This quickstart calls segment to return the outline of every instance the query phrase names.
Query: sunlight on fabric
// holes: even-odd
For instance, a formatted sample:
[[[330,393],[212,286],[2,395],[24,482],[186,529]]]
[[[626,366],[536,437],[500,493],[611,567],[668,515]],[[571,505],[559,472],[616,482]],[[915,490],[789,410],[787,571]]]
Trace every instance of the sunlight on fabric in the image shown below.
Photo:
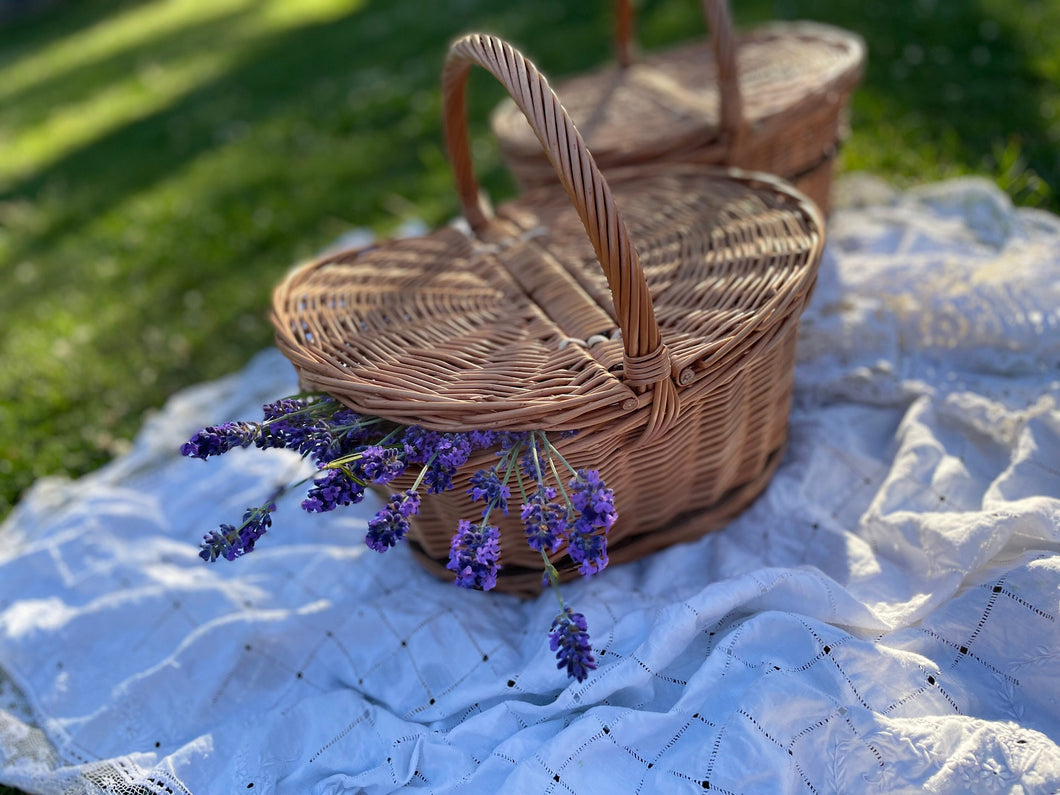
[[[28,599],[22,600],[4,612],[2,622],[5,632],[21,637],[42,631],[53,631],[62,626],[78,611],[65,604],[58,596],[44,599]]]

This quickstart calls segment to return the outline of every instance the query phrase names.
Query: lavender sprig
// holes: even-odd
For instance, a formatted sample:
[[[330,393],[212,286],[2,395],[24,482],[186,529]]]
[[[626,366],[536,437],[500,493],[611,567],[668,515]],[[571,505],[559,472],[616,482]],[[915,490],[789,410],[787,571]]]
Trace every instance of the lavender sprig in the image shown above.
[[[275,502],[270,502],[263,506],[247,509],[243,516],[243,523],[238,527],[223,523],[218,530],[214,530],[204,536],[199,556],[209,563],[221,557],[231,561],[253,550],[256,541],[272,525],[271,514],[276,508]]]
[[[488,525],[484,522],[476,527],[466,520],[459,520],[457,532],[451,540],[450,558],[447,568],[456,573],[456,584],[461,587],[489,591],[495,586],[499,565],[500,549],[499,545],[500,535],[497,527]]]
[[[487,503],[482,512],[483,520],[475,530],[467,520],[460,520],[457,531],[452,538],[448,568],[456,573],[456,585],[463,587],[490,590],[495,586],[500,554],[500,534],[498,528],[487,524],[492,509],[499,508],[507,515],[507,498],[511,495],[508,483],[514,469],[520,445],[516,441],[513,447],[502,449],[500,461],[489,470],[478,470],[471,478],[471,488],[467,491],[473,500],[484,499]],[[499,474],[503,468],[504,475]]]
[[[360,468],[366,480],[381,484],[387,483],[404,473],[406,465],[398,448],[371,445],[362,450]]]
[[[255,443],[260,448],[286,448],[298,451],[303,455],[316,455],[327,449],[333,441],[327,423],[318,416],[321,406],[330,405],[323,400],[313,402],[291,398],[285,398],[263,406],[264,421],[261,425],[261,432]]]
[[[582,682],[596,666],[592,653],[586,618],[566,606],[560,589],[558,572],[547,556],[561,545],[561,536],[567,536],[569,556],[580,564],[579,571],[585,575],[594,574],[607,565],[606,544],[602,535],[579,534],[572,529],[584,520],[591,530],[606,523],[605,533],[615,518],[606,511],[606,504],[611,495],[594,470],[592,476],[579,472],[569,485],[574,493],[584,496],[573,500],[564,495],[566,510],[552,502],[556,491],[544,486],[542,456],[562,491],[562,483],[553,460],[553,453],[569,469],[573,470],[543,432],[539,432],[540,447],[531,439],[529,453],[522,459],[523,468],[537,484],[537,491],[527,499],[523,507],[523,517],[529,546],[540,551],[544,563],[545,579],[552,589],[559,603],[560,613],[553,622],[549,633],[551,650],[556,653],[557,668],[567,670],[568,676]],[[590,494],[594,496],[597,509],[587,518],[579,514],[578,520],[572,522],[571,517],[581,504],[593,504]]]
[[[489,590],[496,585],[500,562],[500,530],[488,521],[495,508],[507,514],[513,476],[517,478],[522,501],[520,513],[528,545],[542,554],[546,578],[559,600],[560,612],[548,633],[559,667],[580,682],[595,668],[585,617],[564,604],[558,582],[558,574],[549,557],[564,550],[586,576],[600,572],[607,564],[606,536],[616,517],[613,494],[604,484],[596,470],[574,470],[542,431],[500,431],[476,430],[465,433],[444,433],[361,415],[330,397],[309,395],[283,399],[264,405],[262,422],[230,422],[202,429],[180,448],[184,455],[206,459],[238,447],[283,448],[295,451],[318,467],[301,507],[308,512],[325,512],[362,501],[369,484],[385,484],[404,474],[410,466],[420,466],[413,487],[394,494],[368,523],[365,544],[381,553],[396,546],[410,531],[410,518],[419,512],[421,486],[430,494],[451,490],[457,473],[476,450],[497,449],[498,461],[491,467],[479,470],[470,478],[469,498],[484,503],[481,522],[460,521],[451,541],[449,567],[458,586]],[[247,509],[239,526],[224,524],[204,537],[200,556],[207,561],[237,558],[253,550],[256,542],[271,526],[274,501],[259,508]],[[574,476],[565,483],[557,468],[556,459]],[[574,432],[562,432],[559,438],[569,438]]]
[[[302,503],[302,508],[308,512],[315,513],[331,511],[338,507],[359,503],[364,498],[365,484],[350,472],[339,468],[327,468],[321,476],[317,477]]]
[[[424,464],[412,487],[402,494],[392,495],[386,507],[379,511],[369,524],[365,539],[367,545],[374,550],[381,553],[396,545],[407,533],[410,528],[408,519],[419,511],[420,503],[418,490],[434,460],[432,455]]]
[[[391,496],[386,507],[377,513],[375,517],[369,521],[366,542],[369,547],[378,552],[382,553],[395,546],[407,533],[410,528],[408,519],[419,511],[420,499],[414,489]]]
[[[589,672],[597,667],[591,648],[585,616],[579,613],[574,613],[570,607],[562,607],[561,612],[553,621],[549,634],[551,651],[556,652],[558,669],[566,668],[568,676],[580,682],[587,678]]]
[[[212,456],[220,455],[238,447],[247,447],[254,443],[261,431],[261,425],[257,423],[243,422],[229,422],[213,426],[209,426],[195,433],[181,448],[182,455],[205,460]]]
[[[601,571],[608,563],[606,535],[617,517],[613,502],[614,496],[612,491],[606,487],[596,470],[579,470],[576,477],[569,483],[572,504],[579,513],[578,519],[567,526],[568,550],[571,557],[579,566],[579,572],[586,577]]]
[[[528,545],[533,549],[551,554],[556,552],[562,544],[562,537],[567,525],[567,512],[560,506],[553,502],[556,494],[556,489],[539,485],[537,489],[528,496],[522,507],[521,514]]]
[[[473,501],[483,500],[486,504],[483,510],[483,516],[487,516],[491,509],[495,507],[500,509],[506,516],[508,512],[507,499],[511,496],[510,488],[502,479],[500,472],[495,467],[488,470],[477,470],[470,479],[471,488],[467,490]]]

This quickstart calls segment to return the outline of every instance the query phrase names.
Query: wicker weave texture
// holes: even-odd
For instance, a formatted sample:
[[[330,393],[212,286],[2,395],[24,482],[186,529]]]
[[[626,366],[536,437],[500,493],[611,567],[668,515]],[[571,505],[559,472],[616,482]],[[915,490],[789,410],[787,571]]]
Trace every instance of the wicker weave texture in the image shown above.
[[[715,528],[753,499],[764,485],[785,441],[798,319],[812,289],[823,245],[822,222],[815,208],[800,194],[773,177],[678,163],[645,172],[616,170],[605,180],[546,80],[520,54],[493,36],[471,35],[453,44],[443,79],[449,152],[471,235],[453,228],[328,256],[295,270],[275,291],[273,305],[277,344],[295,365],[306,388],[327,391],[358,411],[439,430],[502,429],[576,429],[578,434],[557,444],[574,467],[599,468],[615,494],[620,517],[610,534],[611,561],[620,562]],[[467,72],[475,63],[495,74],[524,109],[564,188],[538,188],[488,214],[481,205],[468,151],[464,96]],[[455,523],[473,511],[465,496],[469,475],[491,460],[488,455],[461,470],[453,491],[424,500],[411,532],[412,542],[434,569],[443,574]],[[522,525],[513,516],[500,522],[503,566],[497,588],[527,595],[540,589],[540,556],[526,547]],[[575,569],[561,551],[554,561],[566,577]]]
[[[794,183],[826,211],[836,151],[846,133],[845,113],[850,95],[861,79],[865,56],[864,42],[858,35],[830,26],[810,22],[772,23],[737,36],[732,29],[725,1],[707,0],[704,4],[710,24],[710,39],[634,58],[630,43],[619,40],[617,65],[560,82],[557,91],[604,172],[613,168],[662,160],[729,165],[776,174]],[[507,163],[523,188],[551,183],[551,170],[527,124],[512,102],[506,101],[495,110],[491,121]],[[630,27],[623,19],[620,2],[619,31]]]

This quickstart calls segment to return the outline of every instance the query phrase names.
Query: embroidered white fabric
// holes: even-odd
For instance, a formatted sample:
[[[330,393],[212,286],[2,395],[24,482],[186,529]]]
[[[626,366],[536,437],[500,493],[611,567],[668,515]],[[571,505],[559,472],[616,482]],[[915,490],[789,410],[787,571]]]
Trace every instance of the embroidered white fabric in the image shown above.
[[[80,480],[42,479],[0,528],[0,782],[39,794],[386,793],[407,789],[438,793],[687,793],[1054,792],[1060,790],[1060,307],[1060,218],[1013,206],[989,183],[966,179],[898,193],[878,183],[845,181],[846,203],[834,213],[820,285],[804,318],[789,450],[766,494],[725,530],[565,587],[567,601],[587,616],[600,668],[579,685],[557,670],[545,636],[557,604],[548,592],[535,601],[458,590],[425,574],[402,548],[377,556],[361,540],[375,502],[320,517],[298,510],[298,494],[285,498],[257,552],[233,563],[204,564],[196,554],[202,533],[238,516],[303,465],[283,452],[238,451],[206,463],[179,457],[179,444],[203,424],[259,416],[261,402],[294,391],[292,370],[275,351],[264,352],[238,374],[181,392],[146,423],[127,456]]]

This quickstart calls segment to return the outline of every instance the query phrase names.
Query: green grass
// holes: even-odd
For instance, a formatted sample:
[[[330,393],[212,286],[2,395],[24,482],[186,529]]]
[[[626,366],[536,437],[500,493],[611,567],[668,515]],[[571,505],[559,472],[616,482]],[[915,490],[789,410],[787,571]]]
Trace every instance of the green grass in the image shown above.
[[[272,341],[266,313],[270,288],[286,269],[353,226],[370,226],[383,235],[412,215],[438,225],[458,211],[441,145],[438,71],[448,42],[461,32],[483,28],[515,42],[551,76],[576,72],[610,57],[609,2],[469,0],[431,5],[414,0],[80,0],[0,26],[0,382],[0,517],[36,478],[51,473],[80,476],[122,450],[150,411],[177,389],[233,371]],[[843,152],[842,168],[874,171],[902,185],[965,174],[990,175],[1021,204],[1060,208],[1060,2],[992,0],[865,0],[740,0],[736,19],[745,26],[772,18],[818,18],[861,32],[871,50],[866,80],[852,102],[852,136]],[[684,0],[642,2],[639,35],[646,49],[701,33],[699,4]],[[479,73],[474,79],[471,108],[480,173],[497,199],[512,193],[484,121],[501,90]]]

